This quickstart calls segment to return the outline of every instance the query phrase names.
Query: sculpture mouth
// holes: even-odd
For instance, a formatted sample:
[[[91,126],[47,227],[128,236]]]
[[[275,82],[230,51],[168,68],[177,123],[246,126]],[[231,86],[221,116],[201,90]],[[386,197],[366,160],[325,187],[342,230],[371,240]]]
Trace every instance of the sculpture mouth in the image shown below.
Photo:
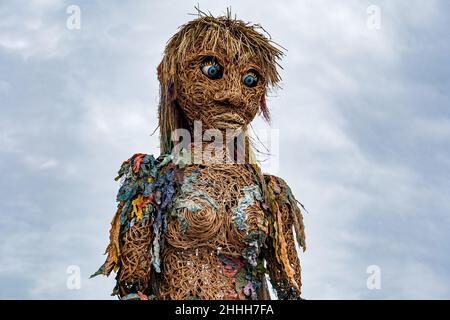
[[[236,129],[241,127],[245,125],[246,121],[239,115],[235,113],[228,112],[216,116],[214,117],[213,118],[214,123],[217,128],[231,128]]]

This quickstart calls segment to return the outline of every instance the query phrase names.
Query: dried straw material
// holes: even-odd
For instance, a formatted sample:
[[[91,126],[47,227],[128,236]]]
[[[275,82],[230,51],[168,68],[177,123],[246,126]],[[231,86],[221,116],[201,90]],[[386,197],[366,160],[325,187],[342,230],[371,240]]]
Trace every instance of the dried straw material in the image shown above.
[[[175,204],[177,211],[177,220],[169,224],[166,237],[167,243],[172,246],[181,249],[187,249],[198,246],[202,246],[229,256],[240,256],[246,244],[241,241],[246,232],[261,230],[264,239],[268,228],[264,226],[264,213],[258,202],[254,200],[253,193],[250,197],[249,205],[246,209],[247,219],[244,223],[239,211],[239,199],[245,197],[245,189],[252,186],[260,193],[259,189],[254,183],[254,179],[251,172],[243,165],[211,165],[199,171],[191,185],[186,187],[191,182],[186,179],[185,187]],[[185,176],[191,176],[196,167],[189,167],[184,171]],[[196,207],[189,207],[191,203],[195,203]]]
[[[276,64],[283,54],[273,42],[257,31],[263,29],[258,25],[251,25],[231,17],[230,11],[227,16],[214,18],[199,11],[198,18],[185,24],[168,42],[158,71],[161,93],[159,112],[161,155],[157,158],[144,154],[136,154],[122,164],[117,179],[122,182],[117,196],[118,206],[112,222],[106,262],[94,275],[117,272],[117,285],[113,293],[124,299],[228,299],[253,300],[270,298],[266,280],[267,273],[280,299],[299,299],[301,291],[301,270],[295,243],[306,249],[302,215],[289,188],[282,179],[263,174],[254,160],[246,127],[260,111],[268,121],[269,115],[265,100],[266,92],[280,81]],[[232,138],[243,138],[243,146],[233,143],[210,152],[208,141],[188,141],[186,153],[173,152],[172,132],[176,129],[185,129],[194,136],[196,120],[202,123],[200,134],[205,137],[209,129],[217,129],[226,138],[226,129],[239,129],[240,134]],[[205,63],[211,63],[224,74],[214,79],[204,74]],[[246,85],[243,80],[248,74],[255,80],[254,85]],[[201,163],[191,160],[201,157]],[[244,161],[236,163],[232,161],[238,158]]]
[[[152,238],[150,225],[148,221],[147,222],[135,224],[126,231],[121,237],[122,247],[120,259],[121,266],[118,278],[121,288],[121,295],[124,296],[134,291],[145,292],[150,283],[151,256],[149,254],[150,245]]]

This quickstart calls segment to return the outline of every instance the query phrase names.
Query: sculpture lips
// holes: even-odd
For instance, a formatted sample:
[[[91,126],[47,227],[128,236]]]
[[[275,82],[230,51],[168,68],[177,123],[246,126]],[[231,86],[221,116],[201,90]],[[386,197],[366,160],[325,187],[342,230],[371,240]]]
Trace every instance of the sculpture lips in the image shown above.
[[[243,125],[246,123],[244,119],[239,115],[237,113],[227,112],[213,117],[214,122],[217,123],[221,123],[221,122],[233,125]]]

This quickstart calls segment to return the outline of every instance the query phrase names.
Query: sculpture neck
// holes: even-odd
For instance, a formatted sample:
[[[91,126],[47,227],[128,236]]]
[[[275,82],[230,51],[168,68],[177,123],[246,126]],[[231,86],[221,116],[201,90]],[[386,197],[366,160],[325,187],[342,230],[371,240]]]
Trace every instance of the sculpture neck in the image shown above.
[[[175,142],[174,154],[182,152],[188,151],[193,163],[206,165],[211,164],[240,164],[255,163],[254,156],[251,150],[248,136],[246,131],[241,131],[237,134],[231,134],[226,130],[206,130],[202,132],[190,132],[189,135],[183,136]]]

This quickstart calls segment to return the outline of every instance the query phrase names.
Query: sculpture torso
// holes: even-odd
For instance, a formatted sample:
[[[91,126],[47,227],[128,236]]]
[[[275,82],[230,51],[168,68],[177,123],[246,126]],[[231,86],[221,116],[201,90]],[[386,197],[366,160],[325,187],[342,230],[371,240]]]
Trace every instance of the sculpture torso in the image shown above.
[[[262,176],[258,167],[250,164],[183,164],[168,153],[156,159],[152,155],[136,154],[122,164],[117,179],[123,181],[117,196],[118,206],[112,222],[106,261],[93,276],[117,271],[117,284],[112,293],[128,299],[270,299],[266,281],[266,272],[270,273],[271,281],[281,299],[299,298],[301,281],[299,260],[296,253],[293,228],[299,244],[304,248],[304,230],[301,213],[296,205],[296,201],[287,185],[281,179],[271,176]]]
[[[183,169],[183,182],[171,213],[178,218],[168,222],[162,261],[163,269],[157,298],[166,299],[255,299],[262,294],[265,289],[258,286],[264,273],[257,273],[258,266],[262,267],[263,261],[258,259],[261,248],[267,236],[267,218],[262,207],[262,193],[249,164],[212,164],[207,166],[191,165]]]

